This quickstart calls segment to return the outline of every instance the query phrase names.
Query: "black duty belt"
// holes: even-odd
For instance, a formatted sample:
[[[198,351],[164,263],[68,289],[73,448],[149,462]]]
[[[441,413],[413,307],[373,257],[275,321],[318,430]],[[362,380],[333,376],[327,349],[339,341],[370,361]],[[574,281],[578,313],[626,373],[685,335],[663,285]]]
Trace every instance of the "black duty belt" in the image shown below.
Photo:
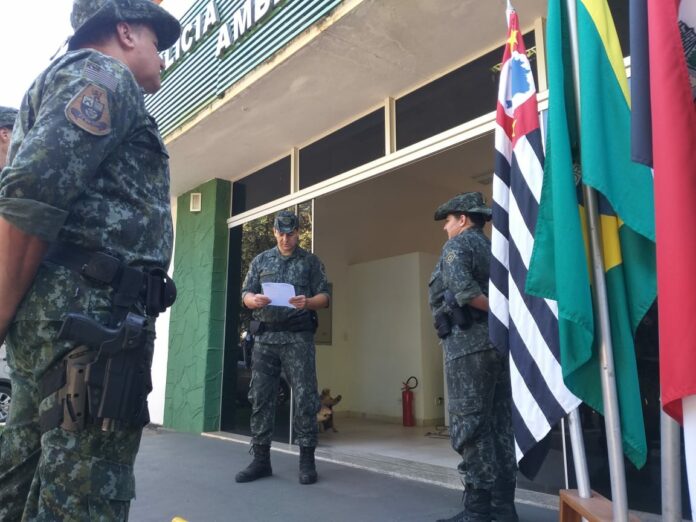
[[[91,282],[106,285],[115,290],[113,301],[114,310],[127,309],[137,302],[145,304],[147,316],[155,317],[172,305],[176,297],[176,286],[163,268],[140,268],[127,265],[117,254],[106,251],[90,251],[74,244],[57,242],[50,245],[44,260],[67,268]]]
[[[260,333],[279,332],[289,332],[291,331],[288,324],[285,322],[262,322],[261,326]]]
[[[251,334],[257,334],[275,332],[289,332],[293,333],[300,332],[316,332],[318,324],[318,318],[315,311],[307,310],[302,310],[285,321],[279,322],[263,322],[253,321],[251,327]]]

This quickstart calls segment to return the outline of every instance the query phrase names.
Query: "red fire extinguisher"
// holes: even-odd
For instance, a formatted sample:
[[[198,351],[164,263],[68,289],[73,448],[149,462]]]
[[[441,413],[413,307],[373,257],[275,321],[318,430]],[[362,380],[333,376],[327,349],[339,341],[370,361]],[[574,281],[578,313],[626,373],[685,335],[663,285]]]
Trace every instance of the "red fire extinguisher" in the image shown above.
[[[415,376],[411,376],[406,381],[402,383],[402,408],[403,426],[411,427],[415,425],[415,421],[413,413],[413,394],[412,390],[418,386],[418,381]]]

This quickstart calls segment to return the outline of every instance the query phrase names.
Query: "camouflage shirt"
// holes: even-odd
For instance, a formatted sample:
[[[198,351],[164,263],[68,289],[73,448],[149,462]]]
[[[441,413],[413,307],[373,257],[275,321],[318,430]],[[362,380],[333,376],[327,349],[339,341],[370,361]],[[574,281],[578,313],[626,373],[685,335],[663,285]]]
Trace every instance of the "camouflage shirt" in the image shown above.
[[[15,226],[48,242],[61,241],[76,244],[93,251],[111,250],[131,265],[169,267],[173,239],[170,204],[168,155],[154,120],[146,111],[142,92],[133,75],[121,62],[93,50],[80,50],[68,53],[51,64],[35,81],[25,95],[14,130],[8,165],[0,175],[0,215]],[[61,320],[67,310],[87,312],[109,307],[109,291],[86,284],[84,279],[62,267],[44,263],[40,267],[31,289],[20,306],[16,319]]]
[[[490,265],[490,242],[481,229],[471,228],[446,241],[442,253],[432,274],[429,285],[429,301],[433,317],[441,311],[451,312],[444,300],[444,292],[448,289],[452,291],[458,304],[463,306],[478,295],[488,295],[488,285]],[[470,328],[466,330],[454,325],[451,333],[443,342],[446,360],[454,359],[466,354],[492,348],[489,341],[487,320],[474,321]]]
[[[295,294],[311,297],[321,294],[330,295],[328,284],[323,264],[318,257],[299,247],[289,256],[283,256],[278,249],[274,247],[261,253],[252,260],[247,274],[242,286],[242,299],[246,293],[262,293],[261,283],[270,282],[292,284],[295,288]],[[265,322],[284,322],[292,315],[300,312],[296,309],[270,305],[263,308],[254,310],[253,315],[254,319]],[[260,342],[272,344],[281,344],[297,341],[310,341],[314,338],[312,332],[268,332],[257,336]]]

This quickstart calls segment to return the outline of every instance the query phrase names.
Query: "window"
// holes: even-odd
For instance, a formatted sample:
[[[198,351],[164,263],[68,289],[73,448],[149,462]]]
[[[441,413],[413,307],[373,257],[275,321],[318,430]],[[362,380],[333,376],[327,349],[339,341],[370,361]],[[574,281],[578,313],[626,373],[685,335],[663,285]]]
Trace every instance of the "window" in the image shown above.
[[[327,136],[300,150],[300,190],[374,160],[384,155],[385,151],[384,109],[380,109],[355,121]]]
[[[397,149],[401,149],[471,120],[496,109],[499,75],[496,67],[502,59],[504,46],[482,56],[414,91],[396,100],[396,127]],[[537,84],[536,63],[534,32],[530,32],[523,36]]]
[[[232,215],[237,215],[286,195],[290,193],[290,157],[288,156],[249,175],[232,183]]]

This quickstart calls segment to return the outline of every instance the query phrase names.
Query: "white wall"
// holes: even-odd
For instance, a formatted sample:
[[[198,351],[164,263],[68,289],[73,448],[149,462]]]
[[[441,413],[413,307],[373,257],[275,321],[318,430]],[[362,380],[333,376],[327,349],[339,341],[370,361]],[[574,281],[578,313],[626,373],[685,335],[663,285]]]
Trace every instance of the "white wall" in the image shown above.
[[[415,404],[414,413],[419,424],[424,422],[432,424],[444,416],[444,410],[435,406],[435,397],[442,395],[442,366],[431,362],[442,356],[436,342],[434,347],[426,339],[430,340],[424,329],[432,330],[431,325],[426,325],[424,319],[427,313],[427,279],[421,277],[426,256],[420,253],[413,253],[349,266],[349,304],[351,312],[351,344],[356,378],[358,382],[356,410],[370,417],[400,419],[402,414],[400,386],[411,375],[416,376],[421,385],[414,391]],[[439,381],[440,390],[433,390]]]
[[[331,255],[326,267],[334,286],[333,310],[334,324],[333,344],[329,346],[317,345],[317,369],[320,388],[330,388],[333,395],[340,394],[344,397],[336,412],[398,423],[402,419],[401,385],[410,375],[415,375],[420,383],[414,394],[414,413],[418,424],[438,424],[444,419],[444,405],[436,405],[436,399],[443,396],[442,353],[433,330],[427,303],[427,280],[437,257],[432,254],[416,252],[352,265],[335,270],[339,265]]]
[[[168,310],[159,316],[156,322],[156,336],[152,368],[152,373],[153,389],[148,398],[151,422],[157,424],[163,425],[168,352],[169,328],[169,322],[170,314]],[[172,217],[175,228],[176,223],[177,209],[177,198],[171,197]],[[169,275],[172,276],[174,268],[173,257],[172,252],[172,262],[169,268]]]
[[[419,302],[423,304],[420,309],[420,328],[421,364],[423,378],[420,382],[420,388],[416,390],[417,396],[422,396],[424,403],[424,418],[435,418],[439,420],[445,418],[444,400],[445,392],[444,387],[443,352],[433,326],[433,320],[428,304],[428,284],[431,274],[439,256],[434,254],[426,253],[419,253],[419,272],[417,281],[419,286]],[[443,402],[435,402],[440,398]]]

